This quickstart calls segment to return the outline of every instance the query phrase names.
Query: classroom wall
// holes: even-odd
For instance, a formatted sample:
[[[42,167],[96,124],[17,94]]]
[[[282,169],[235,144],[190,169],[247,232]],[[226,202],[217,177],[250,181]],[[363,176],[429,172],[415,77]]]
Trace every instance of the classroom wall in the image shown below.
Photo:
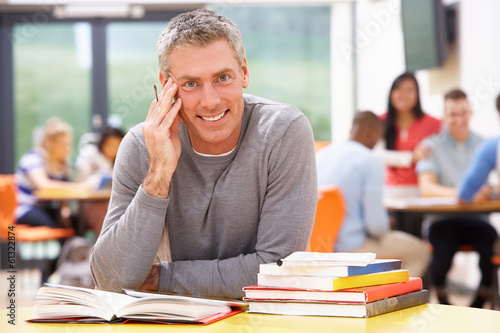
[[[416,75],[420,84],[422,105],[425,111],[434,116],[442,117],[443,96],[450,88],[459,87],[466,92],[475,112],[471,120],[471,128],[484,137],[500,135],[500,121],[495,108],[495,98],[500,92],[500,43],[497,35],[500,30],[500,0],[444,0],[445,4],[454,4],[458,9],[458,32],[456,42],[449,45],[447,59],[443,67],[417,71]],[[355,32],[357,39],[357,110],[371,109],[378,114],[385,112],[390,85],[395,77],[405,70],[403,39],[400,16],[401,0],[359,0],[357,4]]]
[[[485,136],[493,136],[500,135],[500,121],[495,106],[495,100],[500,92],[500,39],[498,35],[500,28],[500,0],[461,0],[461,16],[460,25],[461,33],[460,60],[461,81],[463,89],[468,93],[476,113],[472,121],[472,127],[479,133]]]

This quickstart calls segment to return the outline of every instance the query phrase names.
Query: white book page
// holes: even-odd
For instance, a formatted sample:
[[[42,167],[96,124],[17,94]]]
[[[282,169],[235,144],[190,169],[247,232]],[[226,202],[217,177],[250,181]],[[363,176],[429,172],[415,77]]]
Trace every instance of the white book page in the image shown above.
[[[135,297],[155,297],[159,298],[176,300],[177,299],[191,299],[197,302],[205,302],[211,304],[220,304],[232,307],[243,308],[248,306],[246,303],[238,300],[209,298],[185,296],[183,295],[174,295],[158,293],[144,292],[139,291],[130,289],[124,289],[124,292],[128,295]]]
[[[282,265],[285,266],[311,265],[324,266],[342,266],[346,265],[355,266],[365,266],[375,260],[376,254],[371,252],[365,253],[348,253],[344,252],[326,253],[316,252],[296,251],[282,260]]]
[[[127,305],[136,301],[136,298],[123,294],[93,289],[83,288],[78,287],[61,285],[51,284],[46,284],[47,287],[55,288],[60,289],[60,293],[59,291],[53,288],[53,292],[57,292],[58,295],[62,295],[69,294],[66,290],[70,290],[77,291],[79,294],[71,293],[73,298],[77,297],[80,303],[87,301],[91,298],[85,296],[86,294],[90,294],[98,297],[101,303],[105,303],[109,305],[115,313],[121,308]]]

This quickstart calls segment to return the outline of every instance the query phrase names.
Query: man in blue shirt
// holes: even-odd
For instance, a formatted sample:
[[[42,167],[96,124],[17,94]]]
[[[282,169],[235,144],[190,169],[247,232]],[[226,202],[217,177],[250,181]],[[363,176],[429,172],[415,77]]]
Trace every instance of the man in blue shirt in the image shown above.
[[[492,170],[497,169],[498,173],[500,170],[500,163],[498,159],[500,156],[498,153],[499,148],[500,137],[496,137],[487,140],[480,145],[475,153],[459,188],[458,195],[461,201],[466,202],[486,200],[491,196],[493,191],[498,192],[499,189],[494,189],[490,186],[486,184],[489,175]],[[500,94],[496,100],[496,106],[499,113],[500,113]]]
[[[329,145],[317,153],[318,186],[335,185],[339,187],[343,195],[346,207],[346,215],[343,221],[335,246],[335,252],[375,252],[378,258],[397,258],[402,260],[402,267],[410,270],[410,276],[422,276],[426,271],[429,259],[429,254],[427,244],[416,237],[400,231],[391,231],[388,215],[382,203],[382,197],[384,177],[384,166],[381,160],[373,153],[372,149],[383,133],[382,124],[378,117],[370,111],[358,113],[354,118],[349,141],[339,145]]]
[[[417,165],[417,172],[419,176],[419,188],[422,196],[457,197],[457,188],[475,150],[482,140],[469,129],[469,122],[472,112],[465,93],[458,89],[452,91],[445,95],[445,103],[443,123],[445,128],[441,133],[424,140],[423,145],[429,146],[432,150],[432,155],[426,159],[419,161]],[[458,214],[436,214],[429,216],[430,225],[429,230],[429,240],[433,247],[433,257],[431,263],[432,280],[440,303],[449,304],[445,290],[445,282],[447,273],[451,266],[454,255],[460,245],[465,244],[473,245],[480,256],[479,264],[482,276],[477,295],[471,306],[482,307],[485,300],[489,296],[492,279],[493,266],[490,261],[494,241],[497,235],[495,229],[489,224],[488,216],[477,214],[456,213]]]

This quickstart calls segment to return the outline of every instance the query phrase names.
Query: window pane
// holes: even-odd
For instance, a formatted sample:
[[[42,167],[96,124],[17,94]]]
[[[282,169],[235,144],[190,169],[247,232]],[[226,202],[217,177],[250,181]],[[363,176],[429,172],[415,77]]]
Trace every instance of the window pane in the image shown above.
[[[74,140],[72,157],[76,156],[76,148],[80,135],[90,130],[91,100],[91,78],[90,27],[88,23],[51,23],[35,25],[30,23],[15,24],[13,33],[14,77],[14,100],[15,134],[16,145],[15,150],[16,164],[22,154],[32,148],[34,141],[38,138],[33,138],[34,130],[43,126],[50,117],[59,117],[73,126],[74,132]]]
[[[154,97],[153,84],[157,85],[158,91],[160,91],[158,75],[159,71],[156,49],[156,42],[161,32],[168,22],[116,22],[107,25],[107,54],[108,70],[109,114],[112,121],[118,119],[118,122],[122,122],[122,129],[127,130],[134,125],[145,120],[150,104]]]
[[[330,7],[217,7],[217,11],[233,20],[240,28],[246,52],[250,73],[250,84],[246,92],[268,98],[280,102],[292,104],[301,110],[311,122],[316,140],[331,140],[330,81]]]

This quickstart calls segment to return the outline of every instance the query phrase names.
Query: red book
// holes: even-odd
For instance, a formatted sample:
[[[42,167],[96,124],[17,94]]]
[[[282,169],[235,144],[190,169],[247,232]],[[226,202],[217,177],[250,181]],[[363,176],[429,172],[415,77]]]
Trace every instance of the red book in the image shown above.
[[[252,286],[244,287],[245,294],[244,301],[250,301],[272,300],[275,301],[318,302],[356,303],[367,303],[389,297],[405,294],[412,292],[422,290],[422,280],[417,277],[411,277],[408,282],[395,283],[372,286],[354,288],[337,291],[309,290],[292,288],[280,288],[260,286],[256,285]]]

